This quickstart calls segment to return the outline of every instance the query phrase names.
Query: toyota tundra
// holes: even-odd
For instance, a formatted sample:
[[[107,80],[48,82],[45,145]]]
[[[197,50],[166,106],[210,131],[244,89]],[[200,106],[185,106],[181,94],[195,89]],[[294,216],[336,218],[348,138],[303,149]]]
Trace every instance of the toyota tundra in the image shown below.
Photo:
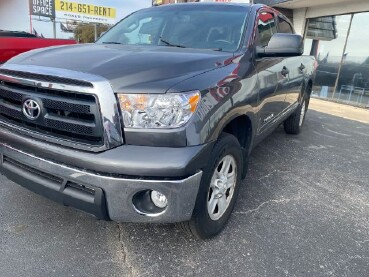
[[[0,67],[0,172],[11,180],[34,192],[65,205],[79,209],[102,219],[123,222],[176,223],[189,233],[203,239],[213,237],[224,228],[232,212],[242,181],[246,177],[250,153],[255,146],[282,123],[287,134],[298,134],[303,125],[314,81],[315,61],[313,57],[303,56],[303,38],[296,34],[290,21],[282,13],[263,5],[204,3],[189,3],[148,8],[135,12],[119,22],[93,44],[54,47],[35,50],[17,56]]]

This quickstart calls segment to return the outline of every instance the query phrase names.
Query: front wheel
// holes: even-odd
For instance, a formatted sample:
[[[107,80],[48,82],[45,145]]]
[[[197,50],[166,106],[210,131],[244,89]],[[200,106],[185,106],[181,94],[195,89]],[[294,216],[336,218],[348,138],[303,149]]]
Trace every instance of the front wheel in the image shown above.
[[[241,146],[236,138],[232,135],[223,133],[214,146],[208,166],[204,170],[193,214],[191,221],[179,223],[179,226],[187,233],[201,239],[205,239],[210,238],[220,233],[226,225],[230,217],[234,207],[238,193],[243,169],[243,159]]]

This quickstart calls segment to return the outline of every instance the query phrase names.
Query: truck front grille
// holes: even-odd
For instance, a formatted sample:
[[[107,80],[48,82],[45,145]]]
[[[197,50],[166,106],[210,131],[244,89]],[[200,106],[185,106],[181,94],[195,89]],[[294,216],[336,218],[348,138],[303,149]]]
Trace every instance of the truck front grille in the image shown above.
[[[97,98],[94,95],[75,92],[43,88],[23,85],[3,80],[0,84],[0,123],[3,122],[27,131],[27,134],[38,133],[61,140],[65,140],[95,146],[99,146],[103,144],[103,127]],[[32,120],[26,117],[23,110],[24,102],[30,99],[39,104],[41,112],[40,116],[36,119]],[[78,82],[77,80],[68,79],[66,80],[57,80],[59,81]],[[90,86],[88,82],[84,82],[78,85]],[[31,76],[32,77],[38,77],[39,80],[47,77]],[[54,79],[59,77],[49,77]]]

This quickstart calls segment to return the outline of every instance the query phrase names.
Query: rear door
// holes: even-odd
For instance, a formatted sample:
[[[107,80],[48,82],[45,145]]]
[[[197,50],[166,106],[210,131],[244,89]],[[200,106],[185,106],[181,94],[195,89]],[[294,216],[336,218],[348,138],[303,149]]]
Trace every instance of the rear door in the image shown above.
[[[263,58],[256,58],[255,63],[256,69],[258,73],[258,81],[260,89],[259,92],[259,110],[258,117],[259,133],[261,133],[277,120],[278,116],[282,113],[285,101],[285,96],[281,90],[281,89],[286,81],[287,76],[283,76],[281,73],[284,67],[284,57],[265,57]],[[270,10],[263,9],[259,11],[256,22],[255,41],[255,47],[261,47],[263,48],[267,46],[273,34],[277,33],[277,25],[274,12]]]
[[[284,87],[282,89],[284,95],[285,93],[285,102],[283,106],[283,110],[287,109],[291,106],[298,101],[298,98],[302,88],[303,80],[303,74],[305,67],[302,62],[303,61],[302,56],[296,56],[290,57],[285,58],[285,66],[289,72],[287,78],[286,83],[284,83]],[[279,14],[278,19],[278,33],[288,33],[295,34],[293,27],[285,17]]]

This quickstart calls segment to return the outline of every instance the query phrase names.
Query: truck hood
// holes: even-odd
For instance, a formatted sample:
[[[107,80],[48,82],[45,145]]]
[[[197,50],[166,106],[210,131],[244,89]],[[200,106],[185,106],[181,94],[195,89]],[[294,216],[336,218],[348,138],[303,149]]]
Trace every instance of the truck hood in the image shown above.
[[[96,44],[85,44],[83,45],[67,46],[46,48],[25,53],[10,60],[10,64],[43,66],[70,70],[98,75],[103,77],[110,81],[112,88],[116,92],[163,93],[176,84],[184,80],[225,65],[232,60],[233,53],[205,50],[189,49],[172,47],[158,46],[153,47],[149,46],[108,45]]]

